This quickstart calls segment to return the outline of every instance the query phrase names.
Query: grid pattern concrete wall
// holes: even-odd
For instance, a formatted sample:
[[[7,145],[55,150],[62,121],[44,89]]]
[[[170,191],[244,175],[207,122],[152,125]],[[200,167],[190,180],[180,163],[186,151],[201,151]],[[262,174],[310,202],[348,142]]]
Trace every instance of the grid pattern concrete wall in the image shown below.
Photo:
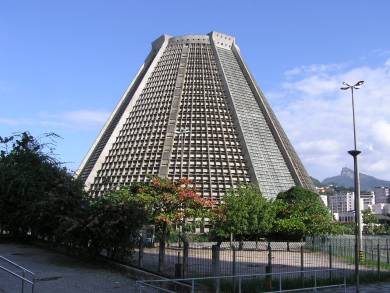
[[[142,67],[134,81],[134,84],[130,88],[128,93],[124,97],[123,101],[118,106],[116,110],[112,115],[112,119],[105,125],[95,143],[95,147],[92,148],[89,155],[86,159],[83,167],[78,170],[78,175],[81,180],[85,182],[90,174],[93,168],[101,155],[103,150],[110,138],[118,124],[122,116],[125,112],[127,106],[128,106],[133,95],[143,78],[146,71],[147,71],[154,56],[154,52],[152,51],[147,58],[144,66]]]
[[[146,181],[148,175],[157,175],[159,170],[169,115],[183,46],[174,44],[169,46],[164,52],[135,105],[125,122],[108,154],[104,159],[101,169],[98,171],[93,183],[90,188],[90,192],[94,195],[99,195],[106,190],[111,189],[122,184],[129,184],[133,182]]]
[[[184,135],[184,139],[177,134],[175,138],[169,168],[169,178],[178,179],[184,176],[192,180],[200,193],[205,197],[219,198],[228,190],[242,183],[250,182],[249,172],[244,159],[237,131],[234,125],[231,113],[228,108],[227,96],[223,89],[221,78],[217,66],[214,54],[210,44],[190,44],[181,104],[177,119],[176,129],[185,129],[189,131]],[[183,154],[183,161],[180,160]]]
[[[153,43],[154,52],[145,67],[138,76],[131,90],[115,111],[104,131],[85,159],[78,173],[81,179],[88,182],[87,187],[92,195],[98,196],[109,190],[136,182],[144,182],[154,175],[175,179],[186,177],[192,180],[197,190],[202,196],[220,199],[228,190],[242,183],[252,182],[258,185],[265,196],[273,197],[279,192],[296,185],[311,187],[310,179],[267,102],[260,92],[242,61],[233,37],[218,33],[175,37],[163,36]]]
[[[219,56],[226,80],[227,84],[243,135],[260,188],[267,196],[274,197],[278,193],[289,188],[295,184],[286,162],[275,139],[260,107],[231,49],[226,49],[217,47],[217,52]]]

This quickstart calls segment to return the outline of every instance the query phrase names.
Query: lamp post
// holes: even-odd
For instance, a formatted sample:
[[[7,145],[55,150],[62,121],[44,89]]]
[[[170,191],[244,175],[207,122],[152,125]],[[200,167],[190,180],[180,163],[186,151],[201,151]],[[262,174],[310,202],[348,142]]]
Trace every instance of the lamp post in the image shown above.
[[[355,278],[356,292],[359,292],[359,265],[360,257],[362,250],[362,225],[360,209],[360,183],[358,165],[358,156],[361,152],[357,149],[356,126],[355,117],[354,94],[354,90],[360,89],[364,82],[365,81],[359,81],[353,85],[343,82],[344,87],[341,87],[341,90],[351,90],[352,104],[353,123],[354,145],[354,149],[347,152],[353,157],[354,163],[354,197],[355,219]]]

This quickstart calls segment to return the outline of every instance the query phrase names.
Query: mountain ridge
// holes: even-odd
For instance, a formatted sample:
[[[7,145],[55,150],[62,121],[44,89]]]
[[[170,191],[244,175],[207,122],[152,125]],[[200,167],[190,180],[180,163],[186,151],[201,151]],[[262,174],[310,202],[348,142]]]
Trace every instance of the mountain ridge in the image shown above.
[[[326,178],[320,182],[323,187],[332,184],[337,186],[349,188],[354,186],[354,171],[346,167],[343,167],[339,175],[334,176]],[[369,191],[374,190],[375,187],[381,186],[385,186],[390,187],[390,181],[379,179],[373,176],[362,173],[359,173],[360,177],[361,191]]]

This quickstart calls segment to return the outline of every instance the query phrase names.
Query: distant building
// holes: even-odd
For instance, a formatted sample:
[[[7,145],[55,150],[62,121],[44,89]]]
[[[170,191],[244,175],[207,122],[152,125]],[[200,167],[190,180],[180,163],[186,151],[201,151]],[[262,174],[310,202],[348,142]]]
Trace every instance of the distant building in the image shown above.
[[[325,206],[328,206],[328,196],[324,195],[320,195],[320,199],[321,199]]]
[[[337,194],[328,196],[328,206],[332,213],[335,214],[340,214],[355,210],[354,209],[354,195],[351,191],[347,193],[341,194]]]
[[[378,215],[386,215],[390,214],[390,204],[382,203],[378,203],[370,206],[370,208],[373,214]]]
[[[326,187],[321,187],[315,186],[315,190],[318,194],[322,194],[326,193]]]
[[[385,203],[389,203],[390,192],[390,188],[388,187],[375,187],[374,191],[375,197],[375,202],[376,204]]]
[[[374,215],[376,216],[379,222],[380,223],[384,223],[389,224],[390,222],[390,204],[388,203],[377,203],[370,206],[369,207]]]
[[[354,192],[346,192],[348,193],[343,193],[327,196],[328,207],[334,215],[335,219],[341,222],[349,222],[353,221],[354,217]],[[365,210],[371,207],[375,204],[375,197],[374,192],[362,192],[360,195],[360,206],[361,210]]]
[[[368,209],[371,205],[375,204],[375,196],[374,192],[370,191],[372,192],[361,192],[360,196],[362,204],[361,207],[362,210],[364,210]]]
[[[355,216],[355,215],[354,211],[348,211],[350,212],[338,213],[334,213],[334,216],[335,220],[344,223],[349,223],[354,222]]]

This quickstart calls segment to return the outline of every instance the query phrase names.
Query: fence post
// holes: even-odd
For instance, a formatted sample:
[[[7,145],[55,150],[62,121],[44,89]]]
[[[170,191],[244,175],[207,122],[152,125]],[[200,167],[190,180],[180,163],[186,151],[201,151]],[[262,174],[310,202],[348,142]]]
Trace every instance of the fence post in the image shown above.
[[[233,245],[232,250],[232,275],[235,276],[236,274],[236,249]]]
[[[22,277],[23,277],[22,282],[22,293],[24,293],[24,281],[25,275],[25,271],[23,268]]]
[[[287,250],[289,253],[290,249],[290,244],[288,240],[287,242]]]
[[[183,245],[183,273],[182,273],[184,278],[187,273],[188,265],[189,246],[189,244],[186,240]]]
[[[232,275],[234,276],[233,279],[233,292],[236,292],[236,277],[235,279],[236,271],[236,250],[234,246],[230,249],[232,249]]]
[[[369,259],[367,257],[367,240],[365,240],[364,243],[364,256],[365,260]]]
[[[350,256],[354,253],[351,253],[351,247],[352,249],[351,243],[351,239],[348,239],[348,249],[349,247],[348,252],[348,256]]]
[[[164,266],[165,254],[165,239],[159,241],[159,250],[158,267],[158,272],[161,272]]]
[[[377,250],[377,267],[378,279],[380,275],[380,246],[379,241],[378,239]]]
[[[143,267],[143,263],[144,251],[144,240],[145,239],[141,238],[139,244],[139,250],[138,261],[138,265],[139,267]]]
[[[175,265],[175,278],[178,278],[183,277],[181,275],[183,271],[182,264],[180,263],[181,253],[182,252],[178,251],[177,256],[177,263]]]
[[[213,276],[218,276],[220,272],[220,247],[217,245],[213,245],[212,248],[212,270]],[[219,292],[220,290],[220,278],[216,279],[215,288],[216,286],[216,292]]]
[[[267,246],[268,254],[268,263],[266,267],[266,280],[265,285],[266,283],[266,289],[272,290],[272,274],[271,276],[272,270],[272,253],[271,244],[272,243],[268,242],[268,248]]]
[[[301,279],[302,287],[304,287],[304,272],[303,274],[304,266],[304,251],[303,244],[300,248],[300,254],[301,270]]]
[[[329,277],[331,281],[332,279],[332,246],[333,245],[329,244],[329,270],[330,268],[329,273]]]

